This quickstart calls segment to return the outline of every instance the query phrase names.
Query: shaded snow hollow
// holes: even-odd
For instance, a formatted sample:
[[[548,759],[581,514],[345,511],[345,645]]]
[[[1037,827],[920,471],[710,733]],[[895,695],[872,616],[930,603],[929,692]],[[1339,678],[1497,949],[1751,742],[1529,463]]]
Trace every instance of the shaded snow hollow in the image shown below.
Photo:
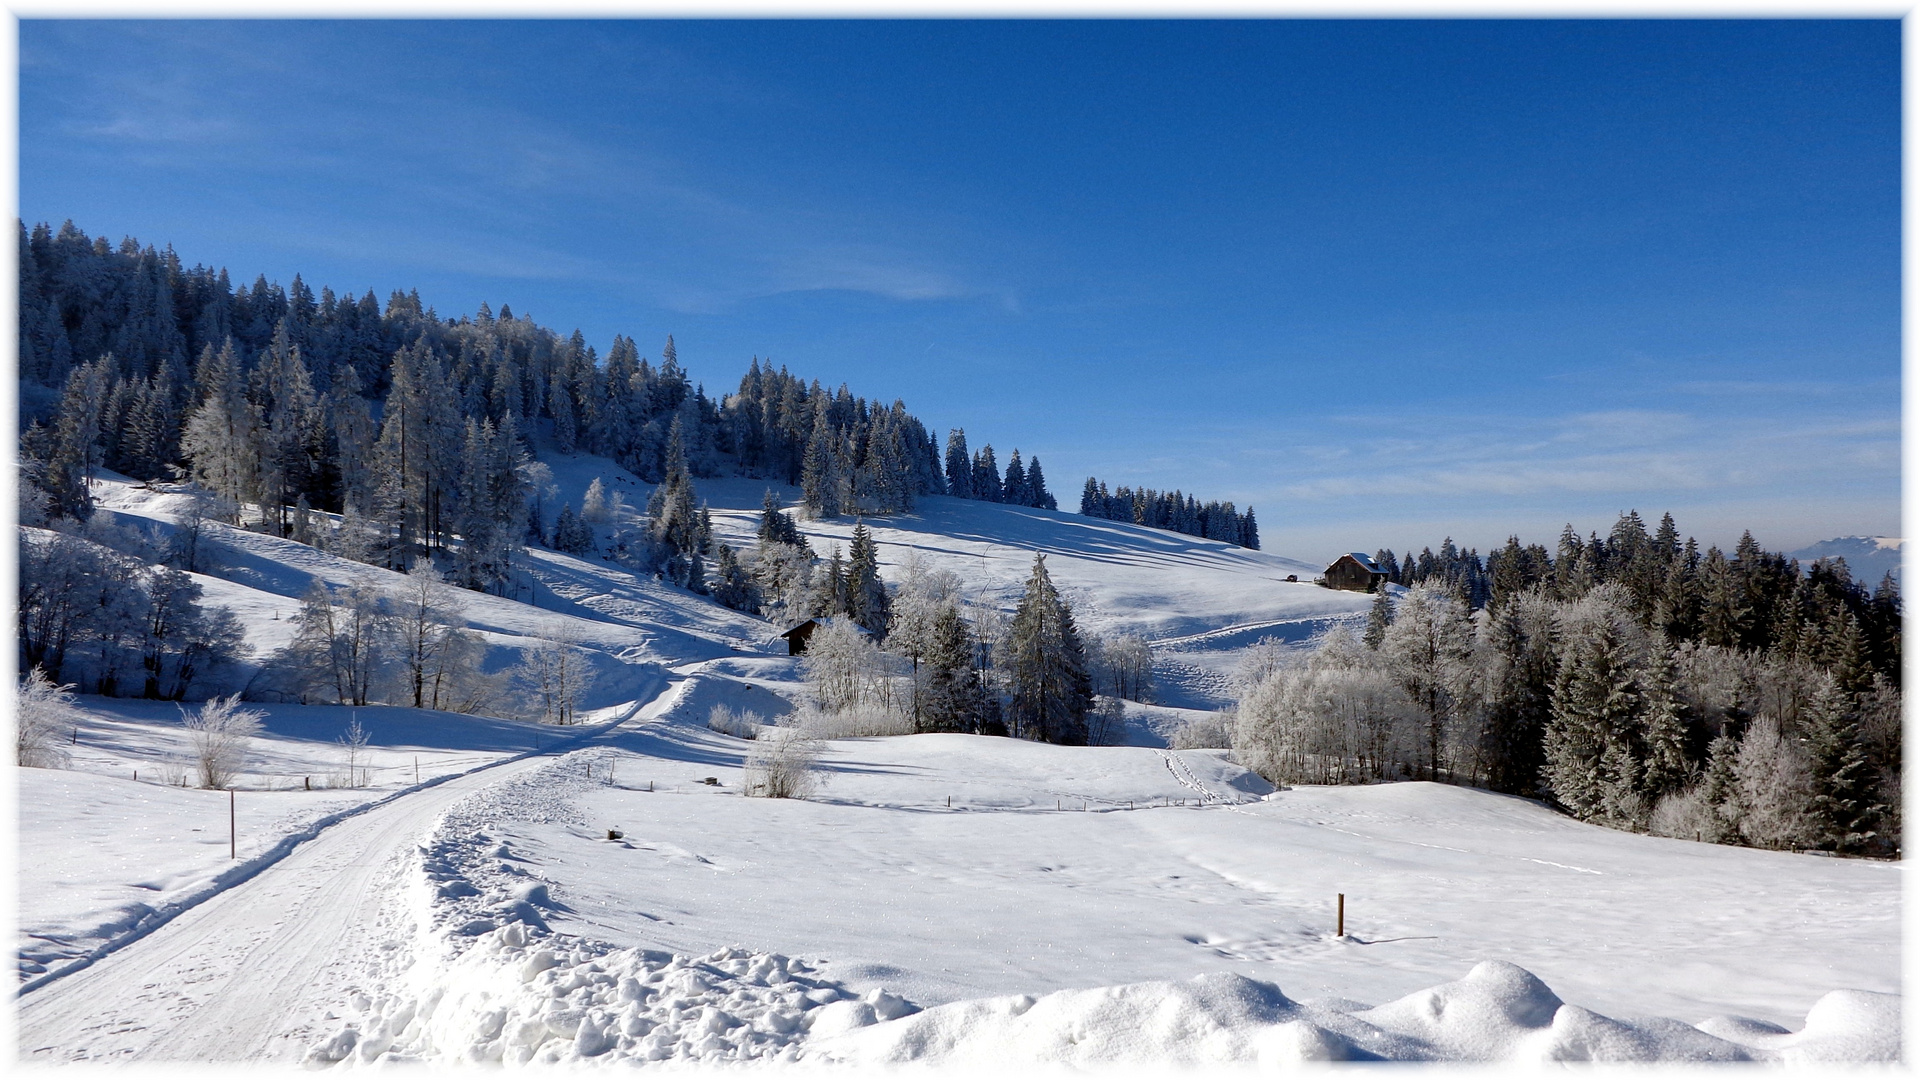
[[[1511,962],[1481,961],[1460,978],[1374,1007],[1340,998],[1293,1000],[1276,984],[1222,971],[1191,978],[962,1000],[923,1009],[883,987],[857,993],[803,959],[736,946],[697,956],[615,945],[552,929],[550,918],[572,911],[519,852],[495,836],[502,819],[587,830],[575,798],[607,781],[605,753],[585,749],[470,798],[443,816],[416,853],[413,884],[422,935],[414,968],[397,988],[348,1002],[346,1022],[307,1051],[309,1067],[394,1063],[793,1062],[865,1067],[918,1064],[967,1068],[1018,1065],[1270,1065],[1314,1061],[1537,1062],[1889,1062],[1899,1060],[1900,1000],[1896,995],[1838,989],[1817,1000],[1799,1032],[1744,1017],[1717,1017],[1695,1025],[1662,1018],[1613,1018],[1563,1001],[1539,978]]]

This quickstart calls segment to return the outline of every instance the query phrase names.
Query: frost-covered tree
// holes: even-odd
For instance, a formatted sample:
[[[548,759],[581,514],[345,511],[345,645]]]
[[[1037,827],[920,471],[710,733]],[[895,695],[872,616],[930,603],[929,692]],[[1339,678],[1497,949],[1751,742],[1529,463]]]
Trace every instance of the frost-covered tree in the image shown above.
[[[511,675],[528,700],[532,717],[543,724],[573,725],[578,701],[595,680],[595,675],[578,643],[578,635],[569,624],[557,622],[548,626],[532,645],[521,650],[521,662]]]
[[[257,710],[239,708],[238,696],[211,699],[198,709],[183,716],[183,724],[187,730],[199,785],[208,789],[223,789],[231,786],[250,759],[253,739],[263,730],[262,722],[265,714]]]
[[[1261,666],[1264,672],[1243,691],[1232,721],[1231,742],[1237,759],[1275,783],[1352,783],[1414,775],[1420,758],[1420,712],[1400,681],[1385,669],[1382,657],[1337,629],[1321,638],[1303,663]]]
[[[735,610],[749,612],[757,610],[759,602],[753,578],[742,565],[734,550],[724,543],[716,543],[715,548],[714,581],[711,593],[716,602]]]
[[[1439,583],[1423,583],[1410,589],[1398,603],[1394,620],[1385,632],[1379,650],[1387,668],[1400,682],[1408,697],[1425,716],[1425,775],[1434,779],[1450,763],[1457,771],[1459,762],[1448,762],[1449,750],[1477,742],[1477,730],[1469,733],[1461,729],[1472,725],[1475,700],[1471,665],[1473,630],[1465,605],[1451,589]],[[1450,739],[1450,732],[1462,737]]]
[[[1088,653],[1098,659],[1093,665],[1098,691],[1115,698],[1149,703],[1154,699],[1153,660],[1150,643],[1138,635],[1122,633],[1096,642],[1089,638]]]
[[[891,666],[871,636],[845,617],[828,618],[810,637],[803,665],[821,709],[830,714],[845,713],[868,707],[885,709],[892,707]]]
[[[441,694],[463,678],[477,661],[464,633],[465,615],[458,596],[428,560],[422,559],[408,573],[404,581],[390,591],[388,627],[392,653],[401,686],[401,699],[416,708],[440,708]]]
[[[16,733],[15,764],[22,767],[59,769],[67,766],[70,757],[61,745],[62,735],[77,727],[82,715],[74,700],[73,686],[54,684],[40,668],[34,666],[16,688],[14,718]]]
[[[1621,819],[1618,815],[1640,788],[1632,742],[1643,709],[1633,627],[1620,607],[1618,593],[1604,587],[1592,591],[1569,612],[1563,629],[1566,644],[1553,689],[1550,720],[1545,733],[1546,780],[1554,799],[1577,816]]]
[[[607,524],[611,519],[609,503],[603,480],[597,476],[591,482],[583,498],[580,517],[590,524]]]

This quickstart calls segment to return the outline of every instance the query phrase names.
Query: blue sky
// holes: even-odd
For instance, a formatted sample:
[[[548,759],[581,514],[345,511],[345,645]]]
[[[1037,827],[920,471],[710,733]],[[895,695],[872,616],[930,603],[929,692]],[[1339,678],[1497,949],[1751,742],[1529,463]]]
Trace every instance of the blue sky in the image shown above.
[[[443,315],[503,304],[604,348],[618,331],[655,357],[667,334],[708,390],[731,388],[753,355],[870,397],[899,398],[931,425],[1041,459],[1064,504],[1088,474],[1256,505],[1268,549],[1305,557],[1458,540],[1485,550],[1512,532],[1551,543],[1564,522],[1604,532],[1621,510],[1674,511],[1684,531],[1727,545],[1746,526],[1772,548],[1899,529],[1899,30],[1897,22],[1330,22],[21,22],[21,216],[174,246],[186,260],[349,292],[414,288]]]

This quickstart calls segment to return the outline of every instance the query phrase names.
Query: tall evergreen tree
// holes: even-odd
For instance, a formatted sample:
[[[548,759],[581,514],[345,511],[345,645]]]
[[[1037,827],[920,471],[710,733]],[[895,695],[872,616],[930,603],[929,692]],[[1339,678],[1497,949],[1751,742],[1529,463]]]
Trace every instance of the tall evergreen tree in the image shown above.
[[[945,476],[947,487],[947,494],[959,498],[971,499],[976,497],[972,481],[972,462],[968,451],[964,429],[956,428],[950,430],[945,455]]]
[[[1011,699],[1008,713],[1015,736],[1076,745],[1086,741],[1086,717],[1093,695],[1083,647],[1068,604],[1059,594],[1046,570],[1044,554],[1036,554],[1034,567],[1008,633],[1008,674]]]
[[[888,594],[879,572],[877,548],[863,522],[857,521],[853,530],[846,572],[845,597],[845,612],[855,622],[877,637],[884,635],[888,624]]]

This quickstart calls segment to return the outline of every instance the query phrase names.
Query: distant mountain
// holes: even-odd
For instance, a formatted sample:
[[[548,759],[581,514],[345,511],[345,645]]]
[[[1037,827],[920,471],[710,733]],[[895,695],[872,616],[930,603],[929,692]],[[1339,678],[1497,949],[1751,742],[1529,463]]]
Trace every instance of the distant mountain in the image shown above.
[[[1872,590],[1887,572],[1891,572],[1897,582],[1901,580],[1901,552],[1902,538],[1855,536],[1826,540],[1786,554],[1799,560],[1803,568],[1818,558],[1844,558],[1854,579]]]

